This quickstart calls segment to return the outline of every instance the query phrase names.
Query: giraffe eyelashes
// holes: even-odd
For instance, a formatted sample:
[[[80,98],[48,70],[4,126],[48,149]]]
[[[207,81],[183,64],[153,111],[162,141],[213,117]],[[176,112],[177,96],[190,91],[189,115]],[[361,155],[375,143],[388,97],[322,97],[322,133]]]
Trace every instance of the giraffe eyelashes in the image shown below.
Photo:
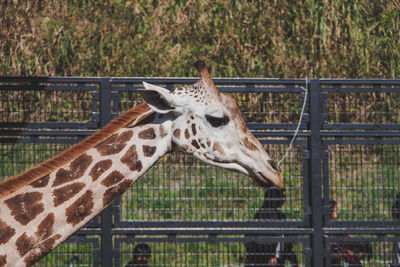
[[[218,117],[207,115],[205,115],[206,118],[208,122],[213,127],[220,127],[225,125],[229,122],[229,118],[225,115],[221,118],[222,117]]]

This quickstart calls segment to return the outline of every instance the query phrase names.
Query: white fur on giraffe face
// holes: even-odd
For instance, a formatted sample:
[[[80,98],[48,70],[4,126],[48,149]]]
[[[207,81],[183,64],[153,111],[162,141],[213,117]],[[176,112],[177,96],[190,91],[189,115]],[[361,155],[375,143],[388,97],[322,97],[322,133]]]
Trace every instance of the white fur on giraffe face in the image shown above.
[[[179,112],[173,113],[177,117],[173,119],[172,128],[172,132],[176,133],[180,132],[172,137],[174,144],[182,150],[193,155],[207,163],[228,169],[237,171],[252,177],[259,185],[266,186],[273,184],[279,188],[283,187],[283,178],[279,170],[266,152],[261,144],[251,133],[248,129],[240,114],[238,104],[234,98],[225,94],[221,94],[214,88],[209,88],[211,85],[200,80],[194,86],[178,87],[172,92],[161,90],[156,91],[162,95],[167,94],[167,96],[163,97],[161,102],[168,100],[168,105],[156,103],[152,103],[152,106],[169,106],[171,111],[179,109]],[[152,102],[158,97],[146,98]]]

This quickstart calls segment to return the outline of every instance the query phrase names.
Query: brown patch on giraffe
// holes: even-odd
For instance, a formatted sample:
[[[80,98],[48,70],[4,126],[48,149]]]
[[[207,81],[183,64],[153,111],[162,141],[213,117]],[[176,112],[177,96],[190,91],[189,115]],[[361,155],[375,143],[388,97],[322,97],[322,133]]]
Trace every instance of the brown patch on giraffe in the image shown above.
[[[200,138],[198,141],[200,145],[202,148],[206,148],[206,145],[202,142],[201,142]]]
[[[190,135],[188,129],[185,129],[184,134],[186,139],[189,139],[190,137]]]
[[[124,177],[119,171],[115,170],[106,177],[101,183],[102,184],[107,187],[109,187],[116,184],[120,182]]]
[[[35,188],[41,188],[47,186],[48,183],[50,178],[50,175],[49,174],[31,183],[30,185]]]
[[[257,150],[257,146],[250,142],[248,138],[246,136],[243,140],[243,144],[249,149],[253,151]]]
[[[89,174],[92,178],[92,181],[96,181],[100,176],[112,166],[112,161],[108,159],[109,160],[103,160],[95,164],[91,170]]]
[[[7,256],[5,255],[0,255],[0,267],[6,266],[7,260],[6,261]]]
[[[215,142],[213,145],[213,150],[218,151],[221,155],[225,155],[225,152],[221,146],[218,142]]]
[[[53,231],[54,222],[55,220],[54,213],[51,213],[47,215],[38,226],[38,228],[35,234],[38,238],[39,241],[45,240],[46,239],[52,235]]]
[[[194,136],[197,134],[196,127],[196,125],[194,124],[191,125],[192,132]]]
[[[93,193],[91,190],[87,190],[85,193],[72,204],[67,208],[65,213],[67,218],[67,223],[69,223],[73,225],[74,226],[82,221],[93,212]]]
[[[142,148],[144,156],[149,157],[153,156],[156,150],[156,147],[155,146],[151,146],[143,145]]]
[[[36,247],[34,251],[30,252],[25,258],[24,261],[27,266],[30,266],[34,264],[50,252],[51,252],[54,247],[56,240],[60,239],[61,235],[58,234],[46,240]]]
[[[192,140],[191,144],[197,149],[201,148],[200,147],[197,141],[196,140]]]
[[[53,186],[58,186],[67,182],[69,182],[79,178],[82,177],[85,172],[93,160],[92,156],[88,155],[85,153],[77,158],[71,162],[67,170],[63,168],[59,169],[56,174],[56,177],[53,183]]]
[[[0,219],[0,245],[3,244],[7,243],[12,236],[14,236],[15,232],[15,229],[8,225]]]
[[[210,140],[206,140],[208,141],[206,142],[208,147],[211,147],[211,141]]]
[[[9,199],[5,200],[5,202],[10,210],[11,210],[11,214],[17,221],[23,225],[27,224],[32,220],[39,214],[44,211],[44,206],[42,202],[41,203],[42,197],[42,193],[38,192],[27,192],[29,193],[19,194]]]
[[[23,233],[16,241],[16,246],[20,256],[24,256],[26,254],[35,247],[36,241],[34,238],[30,237],[28,237],[26,233]]]
[[[132,145],[121,159],[120,161],[128,166],[131,171],[141,171],[142,167],[142,164],[140,160],[138,160],[138,156],[135,145]]]
[[[128,141],[132,138],[133,134],[133,131],[129,130],[121,133],[120,134],[116,133],[112,135],[108,138],[96,146],[96,148],[101,155],[104,156],[113,155],[118,153],[122,151],[125,146],[126,146]]]
[[[181,130],[180,129],[176,129],[173,134],[174,134],[174,135],[178,140],[180,138]]]
[[[168,135],[168,133],[163,125],[160,125],[159,129],[160,133],[160,137],[164,137]]]
[[[141,131],[138,135],[139,138],[141,139],[145,139],[149,140],[157,138],[156,137],[156,136],[154,128],[148,128],[148,129]]]
[[[56,207],[63,203],[67,201],[80,192],[85,186],[85,184],[81,182],[76,182],[78,183],[69,184],[60,188],[56,189],[53,193],[54,197],[54,206]]]
[[[129,179],[122,182],[117,185],[110,188],[106,190],[106,191],[103,198],[103,206],[105,207],[110,204],[110,203],[116,199],[129,188],[133,182],[134,181]]]

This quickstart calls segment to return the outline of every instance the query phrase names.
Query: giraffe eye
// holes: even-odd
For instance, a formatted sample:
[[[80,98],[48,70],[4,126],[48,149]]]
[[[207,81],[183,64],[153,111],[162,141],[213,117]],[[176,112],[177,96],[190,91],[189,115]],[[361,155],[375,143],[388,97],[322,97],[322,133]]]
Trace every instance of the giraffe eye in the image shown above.
[[[220,117],[216,117],[208,115],[206,115],[207,122],[208,121],[211,125],[213,127],[218,127],[226,125],[229,121],[229,119],[225,114],[222,118]]]

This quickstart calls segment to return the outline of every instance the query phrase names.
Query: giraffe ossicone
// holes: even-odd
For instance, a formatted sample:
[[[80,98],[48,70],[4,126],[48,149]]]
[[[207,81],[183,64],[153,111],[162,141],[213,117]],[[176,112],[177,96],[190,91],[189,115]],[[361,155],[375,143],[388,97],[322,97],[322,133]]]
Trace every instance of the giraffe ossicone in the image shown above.
[[[178,149],[190,154],[207,163],[251,176],[261,186],[275,185],[279,188],[283,188],[283,179],[280,170],[268,155],[259,141],[251,134],[241,116],[237,102],[231,95],[219,92],[214,83],[204,62],[199,61],[194,64],[200,73],[200,78],[193,86],[177,87],[172,92],[162,87],[143,82],[145,88],[138,91],[146,103],[138,106],[119,117],[97,133],[48,161],[21,174],[10,178],[0,183],[0,266],[30,266],[52,250],[98,214],[114,200],[118,198],[162,156]]]

